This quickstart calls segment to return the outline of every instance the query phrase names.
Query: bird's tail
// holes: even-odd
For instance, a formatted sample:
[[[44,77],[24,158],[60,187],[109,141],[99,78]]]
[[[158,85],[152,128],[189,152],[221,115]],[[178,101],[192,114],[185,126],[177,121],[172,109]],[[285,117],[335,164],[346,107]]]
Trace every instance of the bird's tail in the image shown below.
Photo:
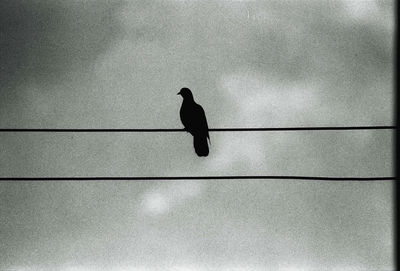
[[[194,135],[194,147],[195,151],[198,156],[208,156],[209,152],[207,137],[203,135]]]

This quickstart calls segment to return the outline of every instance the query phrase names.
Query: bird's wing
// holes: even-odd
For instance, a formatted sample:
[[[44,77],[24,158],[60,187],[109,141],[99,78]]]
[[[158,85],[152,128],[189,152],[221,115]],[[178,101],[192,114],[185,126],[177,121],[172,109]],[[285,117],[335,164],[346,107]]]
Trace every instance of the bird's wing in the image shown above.
[[[191,118],[192,114],[193,114],[190,109],[191,108],[186,105],[182,105],[181,109],[180,110],[180,115],[181,121],[186,131],[192,133],[193,131],[193,126]]]
[[[199,105],[198,106],[198,110],[197,108],[198,114],[197,120],[198,122],[198,126],[199,132],[204,133],[207,137],[209,140],[209,136],[208,125],[204,109]]]

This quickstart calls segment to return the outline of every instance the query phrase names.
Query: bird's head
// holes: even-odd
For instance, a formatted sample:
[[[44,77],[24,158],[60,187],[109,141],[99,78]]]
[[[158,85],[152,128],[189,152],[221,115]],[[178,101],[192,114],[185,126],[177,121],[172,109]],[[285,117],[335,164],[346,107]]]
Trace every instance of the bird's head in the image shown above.
[[[186,98],[193,99],[193,96],[191,90],[187,88],[183,88],[180,90],[181,91],[177,93],[177,95],[181,95],[184,99]]]

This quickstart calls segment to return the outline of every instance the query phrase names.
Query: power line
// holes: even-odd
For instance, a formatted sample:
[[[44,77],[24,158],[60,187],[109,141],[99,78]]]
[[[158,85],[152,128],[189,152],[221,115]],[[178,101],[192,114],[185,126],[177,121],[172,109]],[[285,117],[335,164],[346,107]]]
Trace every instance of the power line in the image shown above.
[[[102,180],[107,181],[119,181],[128,180],[132,181],[153,180],[204,180],[242,180],[246,179],[261,180],[283,179],[288,180],[311,180],[334,181],[381,181],[394,180],[396,177],[328,177],[306,176],[273,176],[268,176],[165,176],[121,177],[103,177],[99,176],[93,177],[0,177],[0,181],[98,181]],[[307,131],[318,130],[322,131],[327,130],[392,130],[396,129],[396,126],[332,126],[330,127],[324,126],[322,127],[284,127],[270,128],[266,127],[256,128],[212,128],[208,130],[211,132],[217,132],[270,131]],[[108,133],[121,132],[185,132],[185,129],[52,129],[46,128],[42,129],[22,128],[17,128],[13,129],[3,128],[0,132],[79,132],[93,132],[100,133],[104,132]]]
[[[384,177],[380,176],[376,177],[328,177],[306,176],[274,176],[271,175],[267,176],[159,176],[127,177],[103,177],[99,176],[95,177],[0,177],[0,181],[102,181],[100,180],[109,181],[145,181],[168,180],[246,180],[250,179],[255,180],[271,180],[275,179],[294,180],[310,180],[333,181],[382,181],[395,180],[395,177]]]
[[[332,127],[324,126],[319,126],[315,127],[264,127],[256,128],[252,127],[246,128],[210,128],[209,131],[212,132],[246,132],[279,131],[314,131],[321,130],[319,131],[336,130],[392,130],[396,129],[396,126],[330,126]],[[113,129],[101,129],[79,128],[78,129],[72,128],[68,129],[48,128],[1,128],[0,132],[11,132],[15,133],[26,132],[58,132],[67,133],[71,132],[75,133],[80,132],[110,133],[127,132],[185,132],[185,129],[166,129],[162,128],[146,129],[133,129],[125,128],[121,129],[117,128]]]

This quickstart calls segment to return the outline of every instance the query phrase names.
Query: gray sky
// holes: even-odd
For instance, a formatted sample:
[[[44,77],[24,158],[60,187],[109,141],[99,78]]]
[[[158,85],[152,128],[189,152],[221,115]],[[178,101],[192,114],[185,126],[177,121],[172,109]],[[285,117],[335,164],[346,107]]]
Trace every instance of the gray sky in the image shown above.
[[[392,1],[160,1],[0,1],[0,128],[182,128],[179,118],[180,97],[175,95],[181,87],[191,87],[196,101],[205,109],[210,127],[257,127],[393,125],[393,38],[394,22]],[[392,183],[314,182],[284,180],[264,181],[240,181],[159,182],[4,182],[0,183],[0,270],[217,270],[393,270]],[[194,154],[191,136],[187,134],[0,134],[0,176],[142,176],[239,175],[382,176],[392,176],[392,135],[390,131],[331,131],[333,132],[212,133],[210,155],[203,160]]]

